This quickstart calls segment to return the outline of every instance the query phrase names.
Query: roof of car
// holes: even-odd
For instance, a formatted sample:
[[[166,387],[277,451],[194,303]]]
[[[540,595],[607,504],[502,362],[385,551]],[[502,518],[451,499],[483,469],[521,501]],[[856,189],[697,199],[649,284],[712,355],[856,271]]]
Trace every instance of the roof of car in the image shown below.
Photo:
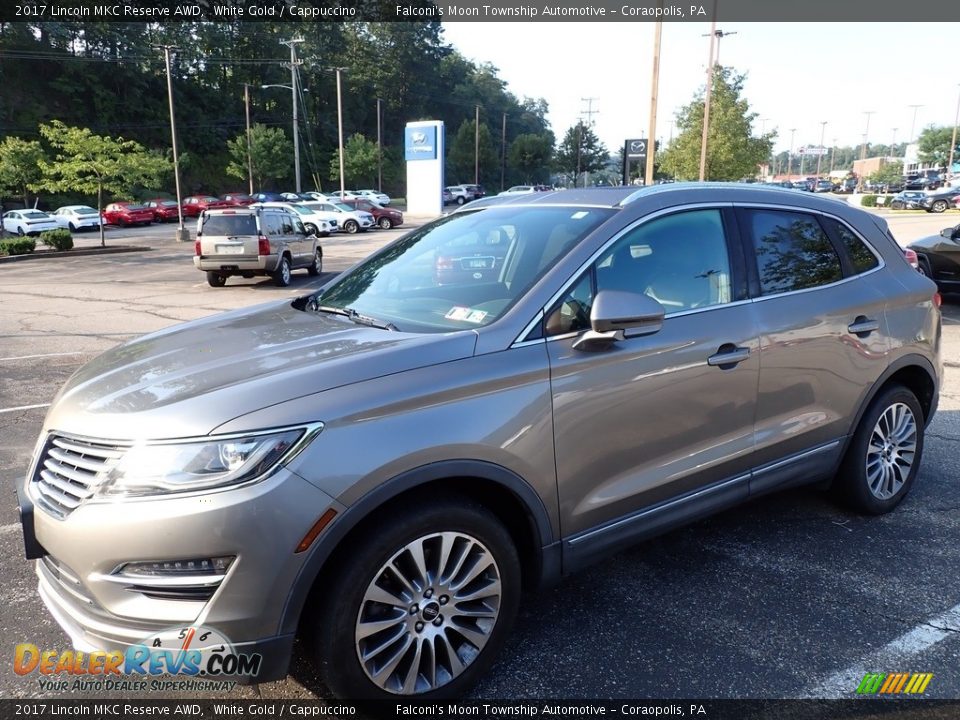
[[[714,192],[721,191],[728,202],[733,194],[744,200],[774,199],[787,200],[793,205],[810,205],[814,203],[844,203],[833,198],[816,197],[787,188],[767,186],[753,183],[721,182],[679,182],[646,186],[593,187],[486,197],[463,205],[458,212],[498,205],[569,205],[603,207],[623,207],[639,199],[674,193],[694,194],[706,191]]]

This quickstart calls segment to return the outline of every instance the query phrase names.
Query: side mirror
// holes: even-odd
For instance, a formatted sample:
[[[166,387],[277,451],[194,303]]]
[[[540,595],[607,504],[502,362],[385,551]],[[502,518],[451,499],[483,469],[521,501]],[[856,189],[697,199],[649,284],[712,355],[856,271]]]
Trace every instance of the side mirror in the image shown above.
[[[613,343],[631,337],[656,333],[662,328],[665,312],[661,304],[645,294],[622,291],[606,290],[598,293],[592,304],[590,320],[592,329],[579,338],[573,345],[574,349],[591,351],[606,349]]]
[[[945,228],[940,232],[940,236],[951,240],[960,238],[960,225],[956,225],[958,226]]]

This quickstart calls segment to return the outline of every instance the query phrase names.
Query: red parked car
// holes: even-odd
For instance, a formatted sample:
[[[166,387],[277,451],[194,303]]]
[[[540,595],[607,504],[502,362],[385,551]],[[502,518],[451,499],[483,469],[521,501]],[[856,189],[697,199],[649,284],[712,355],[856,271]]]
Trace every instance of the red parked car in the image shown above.
[[[215,196],[192,196],[188,197],[183,201],[184,215],[193,217],[197,217],[204,211],[210,209],[220,209],[234,207],[234,205]]]
[[[115,202],[106,206],[102,214],[104,223],[109,224],[123,226],[143,224],[141,225],[148,225],[152,223],[154,218],[153,211],[144,205],[128,202]]]
[[[236,192],[238,193],[229,193],[224,195],[222,199],[231,205],[236,206],[246,206],[258,202],[248,194]]]
[[[155,222],[162,222],[175,221],[179,219],[178,206],[176,200],[170,199],[157,198],[145,202],[144,204],[153,214],[153,218]]]
[[[403,224],[403,216],[401,212],[390,208],[386,208],[372,201],[362,198],[346,198],[340,202],[356,210],[364,211],[373,215],[375,223],[382,229],[389,229]]]

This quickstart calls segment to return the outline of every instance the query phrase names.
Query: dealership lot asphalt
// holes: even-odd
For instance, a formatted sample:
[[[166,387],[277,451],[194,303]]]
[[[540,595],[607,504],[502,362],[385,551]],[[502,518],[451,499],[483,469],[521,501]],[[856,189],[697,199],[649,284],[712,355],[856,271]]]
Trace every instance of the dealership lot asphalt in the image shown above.
[[[768,497],[648,542],[526,600],[501,660],[474,693],[481,698],[851,697],[864,672],[932,672],[927,697],[960,698],[960,409],[960,298],[953,297],[943,307],[946,373],[939,412],[929,430],[923,465],[913,493],[894,514],[868,519],[839,510],[817,491],[801,490]],[[39,602],[31,564],[24,561],[12,485],[23,476],[48,403],[69,375],[93,356],[130,337],[226,309],[300,295],[326,281],[296,271],[290,288],[275,288],[269,279],[231,279],[225,288],[211,289],[191,262],[192,247],[174,244],[170,226],[109,232],[108,241],[143,245],[141,252],[0,264],[0,639],[0,697],[77,697],[72,693],[41,692],[35,675],[20,677],[11,671],[15,644],[29,642],[43,649],[67,649],[67,640]],[[323,692],[307,660],[299,657],[294,675],[282,682],[233,689],[228,697],[308,698]],[[340,272],[402,230],[324,239],[325,271]],[[952,212],[945,216],[912,215],[890,221],[901,244],[959,222]],[[133,696],[126,692],[106,692],[105,697]]]

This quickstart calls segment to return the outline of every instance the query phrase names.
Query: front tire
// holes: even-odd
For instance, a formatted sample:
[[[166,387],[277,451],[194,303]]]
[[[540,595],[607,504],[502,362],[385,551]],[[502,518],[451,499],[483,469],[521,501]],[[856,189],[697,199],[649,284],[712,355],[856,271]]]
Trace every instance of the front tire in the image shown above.
[[[347,220],[343,225],[344,231],[349,234],[355,234],[359,231],[359,226],[357,222],[353,220]]]
[[[934,213],[943,213],[947,209],[947,205],[946,201],[942,200],[938,200],[933,203],[931,210]]]
[[[853,509],[866,514],[877,515],[890,512],[904,499],[912,487],[921,461],[924,441],[924,420],[922,408],[913,392],[901,385],[893,385],[883,390],[874,399],[861,419],[834,483],[834,489],[842,500]]]
[[[442,497],[410,502],[381,515],[373,532],[363,533],[325,587],[316,646],[324,679],[333,694],[341,698],[426,699],[462,696],[491,665],[508,635],[520,601],[520,568],[518,556],[509,533],[490,510],[465,498]]]
[[[285,287],[289,286],[291,279],[291,269],[290,262],[287,256],[283,255],[280,259],[276,270],[272,273],[272,277],[276,286],[281,287]]]
[[[392,228],[392,224],[389,218],[385,217],[381,217],[378,222],[379,227],[384,230],[388,230]]]

